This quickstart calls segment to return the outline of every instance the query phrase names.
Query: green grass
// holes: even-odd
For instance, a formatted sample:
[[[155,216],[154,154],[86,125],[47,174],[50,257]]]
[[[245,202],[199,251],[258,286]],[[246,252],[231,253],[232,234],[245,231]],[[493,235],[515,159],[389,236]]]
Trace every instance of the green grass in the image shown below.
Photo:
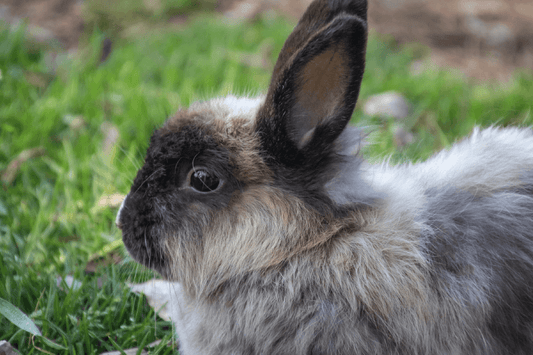
[[[217,0],[122,0],[118,1],[98,0],[86,0],[84,3],[84,17],[85,25],[89,28],[97,27],[101,30],[105,31],[114,35],[126,35],[129,33],[135,33],[146,28],[157,27],[165,24],[166,20],[176,17],[183,18],[192,13],[209,10],[213,10],[216,6]]]
[[[274,61],[293,25],[269,14],[252,23],[230,24],[209,14],[193,17],[181,30],[156,29],[144,35],[119,42],[106,62],[99,64],[102,33],[95,30],[81,54],[63,62],[49,81],[50,69],[46,67],[45,52],[28,47],[22,31],[0,30],[0,173],[24,150],[43,146],[45,153],[22,164],[13,181],[0,188],[0,296],[30,315],[45,336],[69,350],[54,349],[0,317],[0,340],[7,340],[24,354],[40,353],[39,347],[55,354],[98,354],[105,351],[141,346],[157,339],[169,340],[172,335],[171,324],[156,317],[143,298],[128,292],[125,281],[142,282],[153,275],[134,265],[120,246],[117,251],[125,260],[118,265],[102,267],[95,273],[85,273],[87,262],[96,253],[106,254],[106,247],[121,237],[114,224],[116,208],[99,207],[100,197],[116,193],[127,193],[131,182],[141,164],[150,135],[176,109],[193,101],[232,92],[237,94],[258,93],[266,89],[270,75],[268,69],[247,64],[242,58],[264,56],[265,48],[273,47],[268,59]],[[533,82],[531,75],[520,74],[507,84],[477,85],[467,83],[456,74],[443,71],[427,71],[415,77],[409,73],[410,65],[417,56],[416,48],[400,48],[373,35],[368,44],[367,67],[359,102],[374,94],[392,89],[404,94],[412,104],[412,114],[405,125],[415,134],[415,141],[403,149],[396,149],[393,137],[394,121],[364,115],[358,104],[352,123],[373,127],[372,144],[366,148],[366,156],[373,161],[391,156],[391,162],[423,159],[470,132],[474,125],[528,125],[532,124]],[[117,128],[119,140],[107,150],[103,148],[106,124]],[[72,275],[82,284],[77,290],[58,283],[58,277]],[[176,353],[162,344],[151,351],[158,354]]]

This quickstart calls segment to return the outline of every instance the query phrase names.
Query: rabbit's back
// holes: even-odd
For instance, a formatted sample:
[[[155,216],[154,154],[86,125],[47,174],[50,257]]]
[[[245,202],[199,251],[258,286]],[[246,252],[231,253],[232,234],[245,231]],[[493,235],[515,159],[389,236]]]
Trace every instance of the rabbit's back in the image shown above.
[[[532,334],[533,330],[533,220],[533,173],[522,176],[523,186],[500,190],[490,193],[482,192],[478,194],[452,187],[427,190],[428,205],[422,216],[429,228],[421,235],[421,249],[426,256],[429,266],[428,277],[433,294],[442,314],[442,324],[454,324],[463,331],[465,339],[478,339],[470,342],[478,349],[483,349],[484,340],[486,353],[498,353],[497,349],[510,354],[529,354],[533,348]]]
[[[475,129],[471,137],[440,153],[423,163],[394,166],[366,166],[362,175],[374,189],[386,197],[383,206],[403,224],[408,216],[412,216],[413,225],[418,225],[418,247],[424,261],[425,276],[428,288],[429,322],[427,326],[435,332],[433,339],[440,338],[443,346],[433,350],[439,353],[475,353],[529,354],[533,348],[533,139],[530,129],[508,128],[504,129],[491,128],[483,130]],[[404,325],[410,323],[400,321],[397,330],[417,331]]]

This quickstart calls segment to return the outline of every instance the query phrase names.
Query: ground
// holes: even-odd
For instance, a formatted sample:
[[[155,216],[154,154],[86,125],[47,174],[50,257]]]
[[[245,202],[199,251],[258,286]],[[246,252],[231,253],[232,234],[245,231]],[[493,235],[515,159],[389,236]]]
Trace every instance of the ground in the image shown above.
[[[517,68],[533,69],[533,3],[528,0],[369,0],[369,27],[379,33],[390,35],[399,43],[421,43],[431,48],[430,62],[438,65],[458,68],[466,76],[479,81],[495,80],[500,81],[507,81]],[[27,18],[30,24],[38,26],[37,36],[48,30],[68,48],[75,48],[84,27],[83,12],[84,0],[0,0],[0,18],[10,19],[17,18]],[[272,9],[296,19],[301,15],[311,0],[218,0],[217,10],[231,17],[253,17],[257,12]],[[143,0],[147,7],[156,6],[161,0]]]

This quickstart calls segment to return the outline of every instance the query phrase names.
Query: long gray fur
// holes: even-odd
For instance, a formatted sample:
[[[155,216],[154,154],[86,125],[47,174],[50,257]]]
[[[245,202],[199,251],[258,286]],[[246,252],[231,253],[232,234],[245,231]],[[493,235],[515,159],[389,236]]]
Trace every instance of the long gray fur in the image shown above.
[[[368,164],[359,153],[365,137],[362,130],[347,125],[354,109],[364,71],[367,30],[365,0],[314,0],[290,36],[279,56],[267,95],[252,99],[229,96],[195,104],[180,110],[153,134],[144,165],[139,171],[117,217],[125,245],[134,259],[173,281],[171,312],[182,355],[248,354],[475,355],[533,355],[533,134],[528,128],[475,128],[469,137],[419,164]]]

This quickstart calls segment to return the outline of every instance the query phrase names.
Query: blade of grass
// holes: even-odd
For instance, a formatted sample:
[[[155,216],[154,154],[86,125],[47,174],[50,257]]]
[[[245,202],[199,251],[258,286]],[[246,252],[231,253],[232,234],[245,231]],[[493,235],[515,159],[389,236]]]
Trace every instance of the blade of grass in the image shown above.
[[[6,300],[0,297],[0,313],[11,322],[18,327],[34,335],[38,336],[42,336],[40,331],[32,320],[18,308]]]

